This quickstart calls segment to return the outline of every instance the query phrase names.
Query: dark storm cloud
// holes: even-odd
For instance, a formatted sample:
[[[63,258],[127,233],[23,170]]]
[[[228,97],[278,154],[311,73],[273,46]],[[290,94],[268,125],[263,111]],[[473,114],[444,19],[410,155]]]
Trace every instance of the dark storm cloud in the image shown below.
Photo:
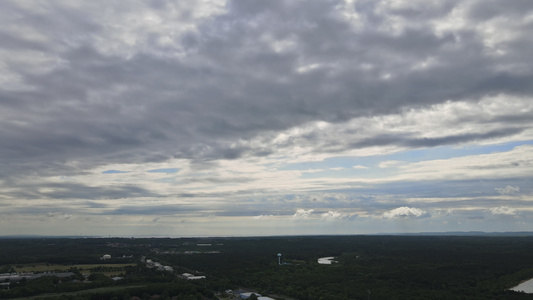
[[[4,193],[6,196],[10,196],[16,199],[41,199],[45,198],[50,199],[117,199],[144,197],[160,197],[161,195],[147,190],[141,187],[130,185],[99,187],[88,186],[76,183],[52,183],[44,184],[24,184],[14,185],[10,186],[17,189],[16,190]],[[44,189],[47,191],[40,191],[40,189]]]
[[[183,49],[184,59],[171,59],[172,48],[157,44],[160,32],[138,38],[154,47],[150,49],[122,44],[131,55],[103,51],[98,39],[116,43],[105,35],[111,30],[98,23],[99,10],[87,11],[50,2],[45,13],[23,9],[9,2],[2,3],[4,14],[13,13],[24,16],[23,20],[10,20],[25,29],[43,34],[43,39],[32,39],[3,27],[0,34],[6,37],[1,43],[6,51],[37,51],[50,58],[49,71],[35,72],[33,67],[43,62],[26,63],[6,62],[7,69],[21,78],[21,82],[31,88],[16,90],[0,89],[0,98],[4,111],[1,115],[0,177],[36,174],[43,175],[80,173],[84,169],[110,163],[163,161],[171,157],[195,159],[235,159],[246,155],[261,156],[271,154],[271,149],[231,146],[236,140],[285,129],[313,120],[342,121],[357,116],[397,112],[403,108],[439,103],[448,100],[476,99],[491,93],[531,95],[533,76],[529,54],[520,49],[531,47],[526,24],[514,27],[517,44],[509,44],[508,55],[488,56],[481,36],[469,27],[437,34],[426,23],[445,16],[463,2],[445,1],[435,6],[423,4],[406,9],[392,9],[384,14],[379,7],[380,1],[362,1],[355,4],[356,11],[363,15],[361,29],[356,28],[333,9],[340,1],[325,1],[302,3],[282,1],[230,1],[226,13],[198,22],[198,30],[189,32],[172,41]],[[398,144],[409,147],[429,147],[516,134],[519,129],[502,129],[483,134],[467,134],[436,139],[415,139],[380,136],[344,147]],[[533,5],[526,1],[510,4],[492,1],[486,6],[481,2],[470,9],[468,22],[480,23],[494,19],[497,4],[506,7],[497,14],[509,13],[509,17],[524,18]],[[395,33],[383,29],[390,21],[390,16],[398,16],[407,23],[416,21],[416,26],[409,26]],[[431,57],[439,63],[415,72],[412,66]],[[501,70],[500,65],[526,65],[522,71]],[[155,13],[169,9],[162,3],[152,5]],[[77,166],[69,165],[69,161],[78,161]],[[120,14],[120,7],[115,7],[114,13]],[[315,64],[316,68],[304,69]]]
[[[475,166],[469,168],[471,169],[478,170],[495,169],[493,170],[509,168],[525,167],[533,165],[533,161],[531,160],[518,160],[516,161],[504,164],[495,164],[487,166]]]
[[[52,52],[58,47],[65,46],[84,35],[95,31],[102,30],[100,25],[92,21],[90,16],[85,12],[73,7],[69,8],[65,6],[57,5],[51,2],[43,5],[34,5],[35,10],[24,8],[10,1],[1,1],[0,8],[5,21],[18,23],[19,26],[22,25],[21,31],[17,31],[3,30],[0,34],[2,41],[1,45],[3,49],[8,49],[17,51],[22,50],[35,50],[39,51]],[[25,31],[26,27],[36,29],[45,35],[58,35],[54,43],[44,43],[40,41],[24,38],[20,33]],[[26,4],[31,7],[33,3],[27,2]],[[51,10],[44,8],[49,5]]]
[[[80,207],[59,207],[56,205],[52,205],[42,204],[44,205],[20,206],[8,207],[6,210],[7,213],[12,214],[20,214],[39,215],[43,215],[45,216],[50,214],[69,215],[80,213]]]
[[[503,15],[510,18],[520,17],[524,15],[525,12],[533,11],[533,8],[530,1],[524,0],[515,0],[507,2],[506,1],[507,5],[503,5],[500,1],[493,0],[484,1],[476,2],[469,11],[469,15],[475,20],[481,21],[494,18]]]
[[[297,144],[313,145],[314,152],[321,153],[332,153],[345,151],[347,149],[358,149],[371,147],[390,146],[396,146],[409,149],[428,148],[449,145],[458,145],[511,136],[518,135],[528,129],[527,127],[511,127],[492,130],[484,132],[476,132],[472,131],[468,133],[452,134],[439,137],[423,137],[425,133],[390,133],[384,134],[377,132],[373,135],[369,137],[355,138],[350,139],[350,135],[356,133],[357,129],[341,128],[335,133],[342,133],[341,137],[331,136],[329,131],[325,134],[314,133],[301,135],[298,139],[288,140],[284,143],[277,146],[286,147],[293,146]],[[526,124],[526,117],[513,119],[518,123],[521,119],[523,124]],[[481,126],[480,131],[485,130]]]
[[[129,205],[118,208],[106,213],[112,215],[176,215],[183,214],[200,213],[205,211],[204,207],[197,206],[175,205],[162,205],[140,206],[135,206]]]
[[[400,142],[401,145],[407,146],[411,148],[424,147],[434,147],[443,145],[447,145],[460,144],[474,141],[478,141],[488,139],[509,136],[517,134],[525,130],[521,128],[505,128],[507,129],[495,130],[485,133],[477,133],[463,134],[451,136],[436,138],[410,139]]]
[[[57,199],[68,198],[91,199],[110,199],[125,198],[132,197],[130,198],[145,197],[159,197],[160,195],[156,193],[148,191],[140,187],[131,185],[101,188],[102,187],[90,187],[78,185],[64,184],[56,186],[51,186],[51,188],[59,190],[52,192],[43,193],[44,196]]]

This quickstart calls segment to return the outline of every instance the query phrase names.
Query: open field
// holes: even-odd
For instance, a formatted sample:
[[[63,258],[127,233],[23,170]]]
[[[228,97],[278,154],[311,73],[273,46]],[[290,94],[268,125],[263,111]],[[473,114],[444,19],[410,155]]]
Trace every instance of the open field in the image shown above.
[[[14,298],[12,299],[17,300],[29,300],[27,299],[33,300],[47,298],[58,298],[63,295],[67,296],[84,295],[97,293],[101,293],[112,292],[132,288],[136,288],[143,287],[143,285],[131,285],[129,286],[120,286],[104,287],[91,289],[72,292],[56,293],[50,293],[42,294],[30,297]]]
[[[31,264],[15,265],[14,268],[17,273],[29,273],[27,272],[40,273],[50,271],[62,272],[67,271],[72,268],[77,268],[83,273],[103,273],[109,276],[114,276],[123,272],[123,268],[130,266],[136,266],[132,263],[116,264],[55,264],[45,263],[34,263],[36,264]],[[102,268],[99,270],[95,271],[95,268]]]

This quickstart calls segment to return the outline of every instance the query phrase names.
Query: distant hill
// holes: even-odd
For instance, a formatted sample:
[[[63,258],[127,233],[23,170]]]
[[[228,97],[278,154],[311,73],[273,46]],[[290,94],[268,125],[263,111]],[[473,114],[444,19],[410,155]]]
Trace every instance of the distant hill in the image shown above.
[[[408,233],[390,233],[376,234],[379,235],[393,235],[424,236],[533,236],[533,232],[529,231],[511,232],[494,232],[472,231],[452,231],[448,232],[430,232]]]

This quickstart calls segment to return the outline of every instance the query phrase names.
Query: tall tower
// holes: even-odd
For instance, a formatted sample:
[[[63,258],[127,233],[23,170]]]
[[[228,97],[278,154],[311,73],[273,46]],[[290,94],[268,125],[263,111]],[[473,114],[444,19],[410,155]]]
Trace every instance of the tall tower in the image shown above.
[[[278,264],[281,265],[281,255],[282,257],[281,253],[279,253],[277,254],[278,258]]]

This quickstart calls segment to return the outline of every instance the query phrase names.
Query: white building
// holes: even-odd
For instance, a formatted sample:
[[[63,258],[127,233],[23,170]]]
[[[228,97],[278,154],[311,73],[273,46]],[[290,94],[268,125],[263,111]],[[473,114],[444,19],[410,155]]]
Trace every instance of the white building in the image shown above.
[[[193,280],[204,279],[207,277],[205,276],[196,276],[192,274],[188,273],[184,273],[180,276],[183,278],[189,280]]]
[[[247,299],[253,294],[255,294],[257,297],[261,297],[261,295],[257,293],[249,292],[244,292],[246,293],[241,293],[240,296],[241,299]]]
[[[170,266],[163,266],[163,269],[164,271],[173,272],[173,268]]]
[[[255,294],[256,295],[258,300],[276,300],[274,299],[269,297],[263,296],[259,295],[261,294],[250,292],[244,292],[246,293],[241,293],[240,296],[241,299],[247,299],[253,294]]]

